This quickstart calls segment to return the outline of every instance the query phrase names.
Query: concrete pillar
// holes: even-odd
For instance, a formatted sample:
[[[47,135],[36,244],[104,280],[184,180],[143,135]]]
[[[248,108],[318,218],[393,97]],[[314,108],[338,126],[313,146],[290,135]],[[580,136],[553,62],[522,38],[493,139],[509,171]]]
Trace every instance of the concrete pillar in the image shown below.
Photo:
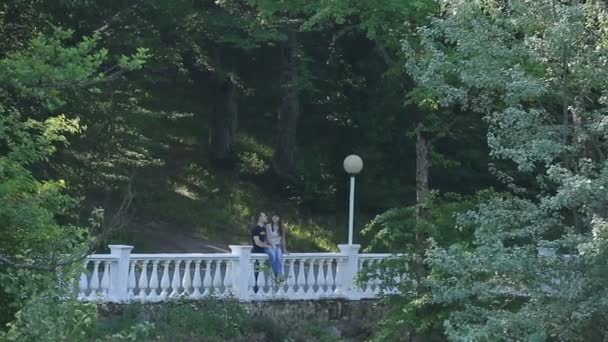
[[[361,246],[358,244],[341,244],[337,246],[340,250],[341,254],[344,254],[346,258],[342,264],[342,268],[339,273],[340,275],[340,286],[339,293],[349,299],[354,300],[360,299],[360,296],[357,294],[355,282],[358,273],[359,253],[358,253]]]
[[[251,270],[250,261],[252,246],[242,245],[229,245],[232,254],[238,257],[237,259],[233,259],[233,263],[232,270],[233,274],[232,278],[234,283],[234,289],[236,297],[239,301],[250,301],[249,288],[249,279]]]
[[[113,259],[110,270],[110,280],[109,297],[111,301],[120,302],[126,302],[128,299],[128,282],[129,276],[130,256],[133,246],[123,245],[109,245],[109,246]]]

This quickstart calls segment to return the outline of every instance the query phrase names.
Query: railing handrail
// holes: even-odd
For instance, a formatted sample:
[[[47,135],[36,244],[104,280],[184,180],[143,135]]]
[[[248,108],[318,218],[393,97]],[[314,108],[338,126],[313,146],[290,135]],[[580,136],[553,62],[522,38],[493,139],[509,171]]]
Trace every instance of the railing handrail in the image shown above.
[[[149,253],[145,254],[131,254],[131,260],[161,260],[159,259],[168,260],[186,260],[207,259],[211,260],[222,259],[233,259],[237,258],[234,254],[228,253]]]
[[[161,259],[168,259],[173,260],[182,259],[233,259],[237,257],[233,254],[229,253],[132,253],[130,260],[142,260],[146,259],[150,260]],[[316,258],[339,257],[345,257],[345,254],[336,252],[328,252],[302,253],[293,253],[283,254],[283,259],[304,258]],[[85,258],[91,260],[115,260],[119,258],[111,254],[91,254]],[[372,258],[378,258],[382,259],[391,257],[394,254],[386,253],[380,253],[368,254],[360,254],[361,258],[371,259]],[[264,253],[252,253],[251,256],[256,259],[263,259],[268,258],[268,255]]]
[[[362,253],[361,255],[360,253],[360,258],[371,259],[384,259],[396,256],[395,254],[387,253]]]
[[[346,255],[342,253],[330,252],[324,252],[322,253],[295,253],[283,254],[283,259],[307,258],[319,258],[340,257],[345,257]],[[263,259],[268,258],[268,255],[264,253],[252,253],[251,256],[255,259]]]
[[[94,261],[97,260],[103,261],[104,260],[117,260],[120,258],[116,256],[111,254],[92,254],[88,256],[87,255],[86,260]]]

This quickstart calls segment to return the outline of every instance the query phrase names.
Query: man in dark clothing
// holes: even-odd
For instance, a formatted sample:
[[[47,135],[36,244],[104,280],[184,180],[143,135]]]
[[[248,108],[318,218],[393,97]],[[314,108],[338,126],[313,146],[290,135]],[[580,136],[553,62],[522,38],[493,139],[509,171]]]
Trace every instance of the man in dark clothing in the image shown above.
[[[265,226],[267,222],[267,217],[265,213],[261,212],[259,215],[257,224],[251,229],[251,241],[253,246],[252,253],[265,253],[267,248],[271,248],[271,245],[267,243],[266,230]],[[254,266],[254,272],[255,284],[253,288],[254,292],[258,292],[259,288],[257,284],[258,280],[259,270],[259,261],[256,260]]]
[[[257,224],[251,229],[251,239],[253,247],[252,249],[252,253],[264,253],[266,248],[272,248],[267,242],[265,225],[267,222],[267,218],[266,214],[262,212],[259,216]]]

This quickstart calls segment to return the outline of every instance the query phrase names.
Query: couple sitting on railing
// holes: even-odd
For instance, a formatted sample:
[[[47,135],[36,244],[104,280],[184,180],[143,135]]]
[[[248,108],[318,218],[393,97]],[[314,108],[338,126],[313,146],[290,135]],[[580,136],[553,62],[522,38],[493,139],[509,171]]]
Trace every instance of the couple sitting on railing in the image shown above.
[[[271,267],[275,277],[278,279],[283,279],[282,259],[282,255],[287,253],[284,227],[280,218],[278,215],[274,214],[270,223],[269,223],[265,212],[259,213],[257,224],[252,228],[251,233],[253,248],[251,253],[265,253],[268,255]]]

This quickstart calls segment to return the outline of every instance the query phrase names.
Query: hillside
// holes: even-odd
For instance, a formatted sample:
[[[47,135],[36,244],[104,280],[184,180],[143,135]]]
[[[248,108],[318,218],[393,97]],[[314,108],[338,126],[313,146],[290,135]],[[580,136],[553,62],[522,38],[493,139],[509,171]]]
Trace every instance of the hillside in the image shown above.
[[[336,250],[336,244],[346,241],[347,207],[347,197],[335,200],[345,202],[339,211],[332,212],[315,212],[296,198],[289,198],[289,189],[280,189],[279,181],[264,173],[253,175],[243,171],[243,161],[239,161],[241,168],[235,171],[212,167],[213,162],[193,157],[197,153],[194,147],[182,147],[181,152],[167,157],[167,165],[152,167],[142,172],[134,181],[134,196],[129,226],[111,237],[110,242],[134,244],[137,252],[210,252],[227,251],[230,244],[250,244],[249,229],[255,223],[257,212],[277,213],[283,217],[288,233],[289,249],[295,251],[323,251]],[[358,229],[365,224],[362,219],[357,222]],[[258,166],[265,160],[259,159]]]

